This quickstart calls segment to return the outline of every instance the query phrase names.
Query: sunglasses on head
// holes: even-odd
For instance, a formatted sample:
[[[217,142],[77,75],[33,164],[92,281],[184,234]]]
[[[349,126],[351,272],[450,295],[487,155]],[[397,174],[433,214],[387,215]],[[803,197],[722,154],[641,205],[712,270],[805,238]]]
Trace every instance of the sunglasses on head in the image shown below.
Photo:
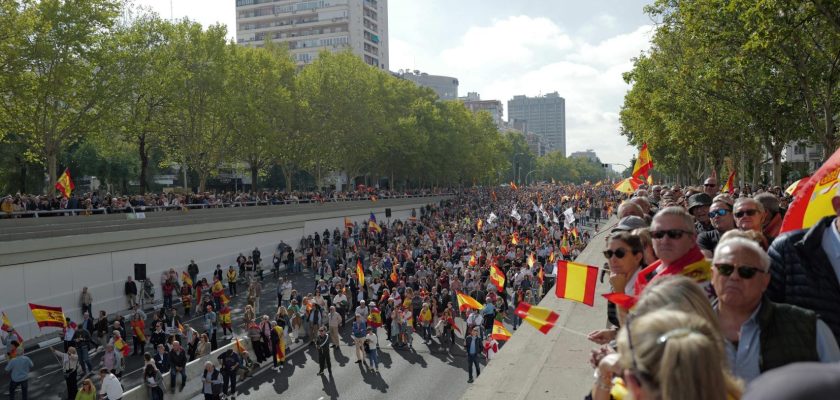
[[[671,239],[681,239],[684,234],[691,233],[687,231],[679,229],[672,229],[668,230],[650,231],[652,238],[657,239],[663,239],[666,235]]]
[[[751,209],[749,210],[744,210],[736,212],[734,214],[736,218],[741,218],[745,216],[745,215],[749,216],[753,216],[757,214],[759,211],[755,209]]]
[[[737,268],[737,272],[740,278],[745,279],[750,279],[758,273],[767,273],[767,272],[759,268],[747,266],[743,266],[737,267],[731,264],[714,264],[715,268],[723,275],[729,277]]]
[[[621,259],[631,252],[622,248],[620,248],[614,251],[612,250],[605,250],[603,253],[605,257],[605,258],[609,259],[613,257],[614,256],[619,259]]]
[[[719,210],[710,211],[708,215],[709,218],[721,217],[726,215],[731,211],[724,209],[717,209]]]

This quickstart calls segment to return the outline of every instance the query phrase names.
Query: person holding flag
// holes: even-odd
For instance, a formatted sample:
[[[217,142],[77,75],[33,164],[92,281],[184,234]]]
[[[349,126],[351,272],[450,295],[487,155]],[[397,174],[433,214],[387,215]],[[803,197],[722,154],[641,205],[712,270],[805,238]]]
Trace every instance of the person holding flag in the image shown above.
[[[6,334],[2,342],[6,350],[7,359],[10,360],[16,357],[18,353],[18,349],[22,347],[24,341],[20,334],[13,327],[5,312],[0,313],[2,324],[0,326],[0,330],[6,333]]]
[[[277,325],[276,321],[271,321],[271,336],[272,348],[274,356],[272,358],[274,367],[285,365],[286,357],[286,347],[285,334],[282,327]],[[325,327],[321,327],[322,331]]]

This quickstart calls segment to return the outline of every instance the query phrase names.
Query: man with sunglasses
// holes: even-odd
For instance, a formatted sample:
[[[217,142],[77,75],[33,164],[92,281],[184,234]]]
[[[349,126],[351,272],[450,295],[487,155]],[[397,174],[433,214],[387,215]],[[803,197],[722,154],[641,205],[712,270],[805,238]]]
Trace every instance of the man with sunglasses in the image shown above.
[[[824,217],[809,228],[783,233],[772,244],[768,252],[772,261],[771,280],[767,293],[770,300],[794,305],[815,311],[833,331],[836,340],[840,341],[840,217],[840,189],[831,200],[835,215]]]
[[[762,204],[754,199],[749,197],[741,197],[735,202],[734,209],[734,215],[737,228],[744,231],[752,230],[760,232],[762,231],[764,212],[764,208]]]
[[[719,190],[717,179],[713,177],[710,177],[705,180],[703,185],[704,189],[704,193],[708,195],[711,198],[715,197],[718,194]]]
[[[735,223],[732,211],[734,200],[727,195],[722,194],[715,197],[709,209],[708,216],[715,230],[705,232],[698,234],[697,243],[706,258],[712,258],[721,236],[726,232],[735,229]]]
[[[713,259],[712,281],[718,297],[716,309],[725,341],[726,351],[733,374],[747,382],[751,381],[766,371],[792,363],[809,361],[832,362],[840,361],[840,350],[835,339],[827,325],[812,311],[786,304],[779,304],[766,299],[763,295],[770,281],[770,258],[756,242],[745,238],[735,237],[726,239],[720,243]]]
[[[710,283],[711,274],[710,264],[705,258],[696,243],[696,236],[693,219],[683,208],[674,206],[661,209],[653,219],[650,229],[654,250],[659,259],[645,268],[638,274],[635,284],[635,293],[641,293],[646,285],[656,277],[672,275],[683,275],[689,277],[699,284],[711,301],[715,296]]]

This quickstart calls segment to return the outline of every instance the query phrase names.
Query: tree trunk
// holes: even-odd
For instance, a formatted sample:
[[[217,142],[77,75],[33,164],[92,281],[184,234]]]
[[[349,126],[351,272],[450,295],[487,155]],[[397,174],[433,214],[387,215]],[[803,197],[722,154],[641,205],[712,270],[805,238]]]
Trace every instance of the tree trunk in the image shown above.
[[[207,174],[205,173],[200,173],[199,176],[199,182],[198,193],[202,193],[205,191],[205,187],[207,178]]]
[[[781,186],[782,182],[781,172],[782,170],[781,155],[781,146],[777,146],[776,145],[777,149],[772,149],[771,153],[773,168],[773,186]]]
[[[284,177],[285,183],[285,191],[289,194],[292,190],[292,180],[293,170],[291,166],[281,166],[281,169]]]
[[[146,147],[146,133],[142,132],[139,136],[138,145],[138,150],[140,161],[139,181],[140,191],[143,195],[148,192],[147,175],[148,164],[149,160],[148,153]]]
[[[836,150],[838,146],[837,138],[835,132],[835,125],[833,109],[830,98],[825,101],[823,109],[824,111],[825,127],[823,141],[824,150],[823,153],[823,162],[825,162]]]
[[[49,194],[50,198],[54,197],[55,193],[55,185],[57,181],[57,155],[54,151],[47,154],[48,168],[49,186],[46,188]]]
[[[250,170],[252,183],[251,184],[251,189],[254,193],[255,192],[257,191],[258,183],[258,178],[259,166],[255,163],[251,162],[253,163],[249,163],[250,165]]]

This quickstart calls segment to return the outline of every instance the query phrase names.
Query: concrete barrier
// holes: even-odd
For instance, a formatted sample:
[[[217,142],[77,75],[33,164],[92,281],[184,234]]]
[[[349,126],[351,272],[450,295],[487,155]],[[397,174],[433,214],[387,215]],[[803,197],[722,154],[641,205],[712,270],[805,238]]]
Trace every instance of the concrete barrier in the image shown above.
[[[219,369],[219,364],[217,357],[229,349],[235,348],[234,342],[232,339],[230,343],[217,349],[209,354],[192,361],[187,364],[186,369],[187,382],[183,391],[178,391],[177,386],[174,394],[171,393],[170,380],[171,371],[163,374],[163,380],[166,388],[165,395],[166,399],[183,400],[192,399],[201,394],[203,387],[200,377],[207,361],[211,361]],[[149,396],[148,389],[144,384],[124,392],[123,400],[148,400]],[[240,342],[250,354],[254,354],[253,348],[248,337],[240,338]],[[180,377],[176,377],[180,381]]]

